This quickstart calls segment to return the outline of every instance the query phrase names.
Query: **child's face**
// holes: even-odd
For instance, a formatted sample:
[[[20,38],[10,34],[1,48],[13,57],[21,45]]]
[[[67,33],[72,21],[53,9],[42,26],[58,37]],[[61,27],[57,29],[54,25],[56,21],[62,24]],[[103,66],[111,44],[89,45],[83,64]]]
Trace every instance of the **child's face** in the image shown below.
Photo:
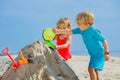
[[[59,29],[67,29],[67,27],[63,24],[62,26],[62,23],[59,27]]]

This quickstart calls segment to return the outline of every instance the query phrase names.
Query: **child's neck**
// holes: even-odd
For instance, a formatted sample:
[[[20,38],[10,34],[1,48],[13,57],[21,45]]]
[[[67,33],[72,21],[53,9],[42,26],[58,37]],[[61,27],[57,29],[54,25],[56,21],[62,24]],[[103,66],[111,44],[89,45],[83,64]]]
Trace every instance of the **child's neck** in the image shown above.
[[[89,28],[89,26],[86,26],[82,29],[85,30]]]
[[[89,28],[90,25],[82,25],[81,30],[85,30]]]

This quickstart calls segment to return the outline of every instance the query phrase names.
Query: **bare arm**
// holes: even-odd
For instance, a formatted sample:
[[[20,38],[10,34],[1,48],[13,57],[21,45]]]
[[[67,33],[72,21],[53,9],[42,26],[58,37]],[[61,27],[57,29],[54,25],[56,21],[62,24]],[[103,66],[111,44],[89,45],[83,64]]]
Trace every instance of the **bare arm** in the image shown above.
[[[70,35],[67,39],[66,43],[62,45],[56,45],[57,50],[58,49],[65,48],[71,43],[71,39]]]
[[[106,40],[104,40],[102,44],[103,44],[105,51],[105,52],[109,52],[108,44]]]
[[[72,33],[71,29],[59,29],[53,28],[53,31],[57,34],[72,34]]]
[[[108,44],[106,40],[104,40],[102,44],[103,44],[105,52],[104,54],[105,56],[106,61],[110,60],[109,59],[109,53],[108,55],[109,51]]]

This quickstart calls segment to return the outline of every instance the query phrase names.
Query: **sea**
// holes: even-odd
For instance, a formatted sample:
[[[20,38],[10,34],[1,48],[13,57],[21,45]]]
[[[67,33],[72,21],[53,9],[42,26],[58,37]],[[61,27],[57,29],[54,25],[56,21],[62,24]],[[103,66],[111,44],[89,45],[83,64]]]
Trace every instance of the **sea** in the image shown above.
[[[88,52],[86,51],[71,51],[72,56],[73,55],[82,56],[89,56]],[[110,51],[109,54],[111,57],[120,57],[120,51]],[[18,55],[20,53],[9,53],[12,55]],[[5,56],[7,54],[0,53],[0,56]]]
[[[89,56],[88,52],[86,51],[71,51],[71,54],[74,55],[78,55]],[[109,54],[110,56],[115,57],[120,57],[120,51],[110,51]]]

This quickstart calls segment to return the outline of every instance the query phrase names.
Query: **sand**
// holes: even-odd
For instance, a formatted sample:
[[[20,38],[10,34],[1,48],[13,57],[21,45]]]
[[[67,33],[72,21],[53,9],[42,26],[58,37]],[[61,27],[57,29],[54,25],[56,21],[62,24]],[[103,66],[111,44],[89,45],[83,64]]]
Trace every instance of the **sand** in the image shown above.
[[[105,66],[103,71],[100,71],[99,75],[100,75],[101,80],[120,80],[120,57],[110,57],[110,60],[105,63]],[[80,80],[90,80],[89,77],[88,70],[87,69],[89,60],[89,56],[73,56],[73,58],[70,64],[71,67],[79,77]],[[6,69],[7,71],[8,66],[11,62],[11,60],[6,56],[0,56],[0,78],[2,76],[5,71]],[[11,56],[14,58],[17,56],[15,55]]]
[[[101,70],[99,74],[100,76],[100,80],[120,80],[120,57],[110,57],[110,60],[105,62],[104,70],[102,72]],[[89,78],[89,74],[87,68],[88,70],[89,57],[87,56],[73,56],[73,58],[71,62],[71,66],[72,68],[76,73],[79,77],[80,80],[91,80]]]
[[[10,65],[11,64],[11,60],[7,57],[9,56],[5,56],[3,55],[1,56],[0,54],[0,77],[3,75]],[[17,55],[12,55],[12,58],[16,58]]]

